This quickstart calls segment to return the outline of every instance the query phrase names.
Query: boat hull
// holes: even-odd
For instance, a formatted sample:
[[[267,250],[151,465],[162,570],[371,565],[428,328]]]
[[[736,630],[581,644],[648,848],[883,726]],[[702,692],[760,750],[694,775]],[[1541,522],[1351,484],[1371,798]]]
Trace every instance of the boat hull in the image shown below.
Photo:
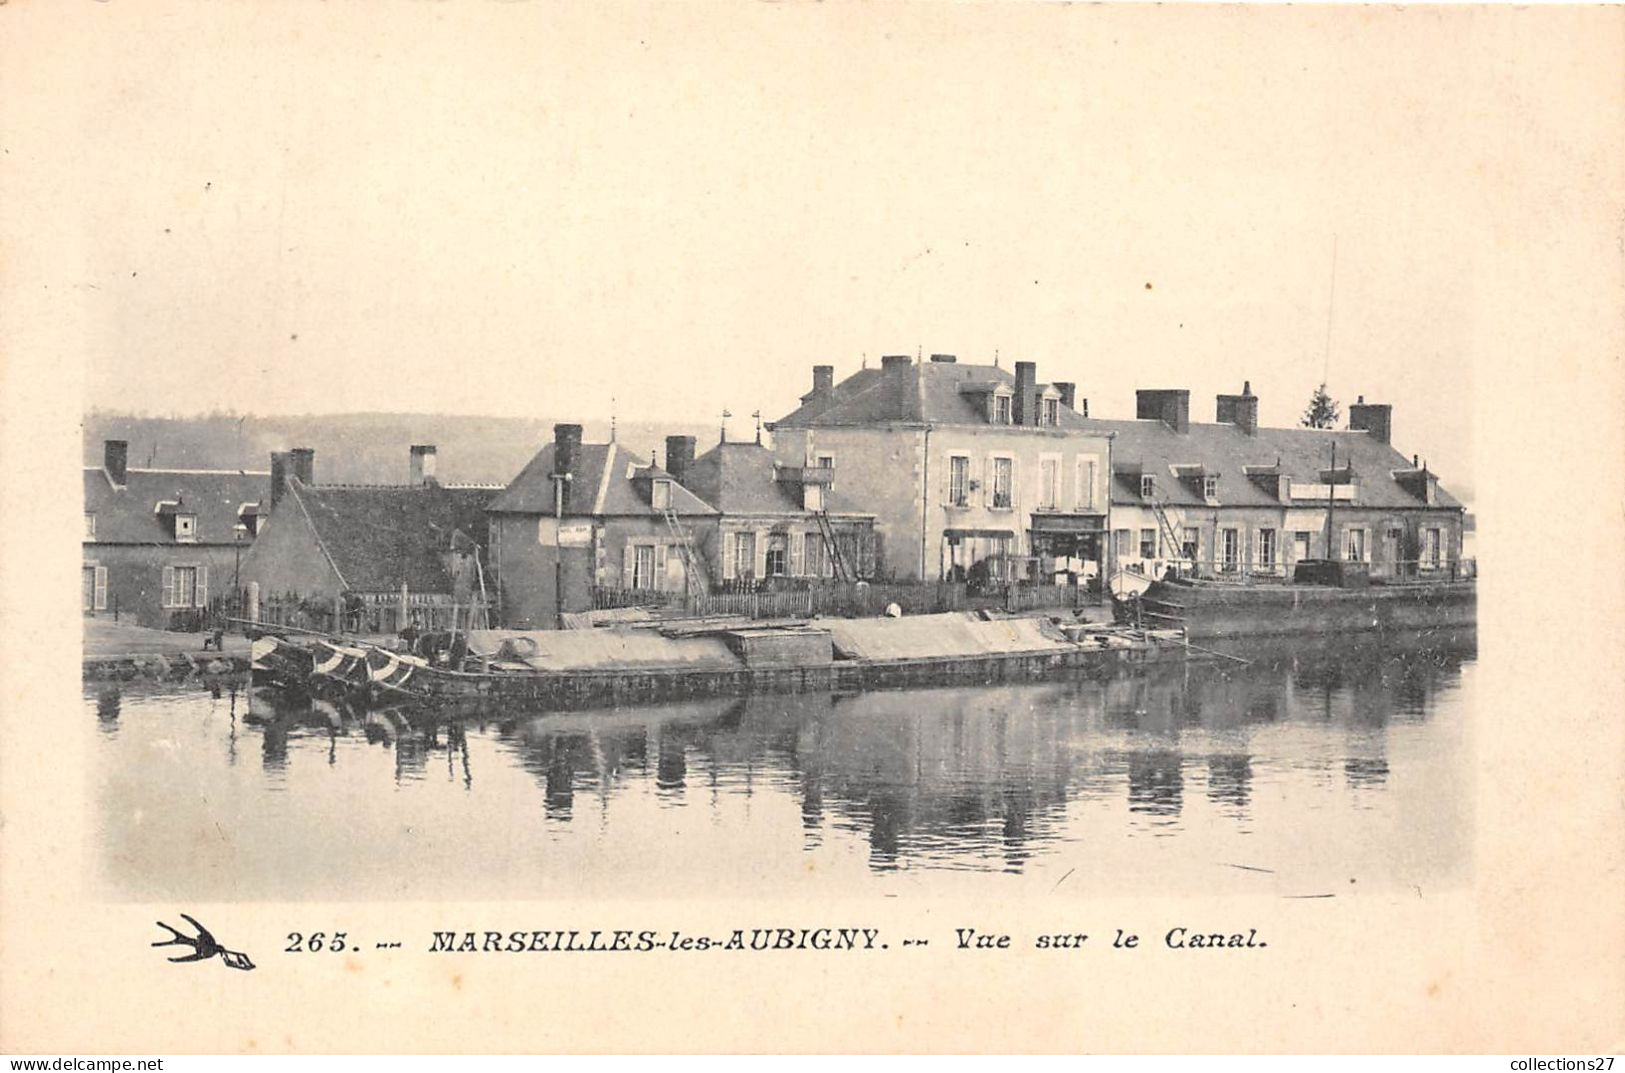
[[[1140,599],[1139,613],[1148,626],[1182,628],[1190,639],[1199,641],[1230,637],[1377,631],[1408,631],[1471,628],[1476,624],[1476,583],[1470,581],[1386,585],[1376,584],[1358,589],[1304,584],[1241,584],[1177,581],[1156,581]]]
[[[492,701],[545,710],[678,700],[749,693],[843,691],[1042,680],[1089,674],[1106,675],[1146,665],[1184,661],[1190,652],[1177,635],[1167,632],[1129,640],[1123,635],[1040,650],[892,659],[829,659],[807,664],[734,665],[729,667],[635,666],[607,669],[519,670],[515,669],[453,670],[379,649],[366,653],[361,673],[339,678],[321,668],[333,659],[336,646],[324,641],[308,642],[304,681],[299,681],[299,661],[279,648],[266,650],[268,668],[274,663],[277,673],[261,679],[287,689],[329,694],[342,686],[345,696],[358,703]],[[283,639],[280,646],[301,647]]]

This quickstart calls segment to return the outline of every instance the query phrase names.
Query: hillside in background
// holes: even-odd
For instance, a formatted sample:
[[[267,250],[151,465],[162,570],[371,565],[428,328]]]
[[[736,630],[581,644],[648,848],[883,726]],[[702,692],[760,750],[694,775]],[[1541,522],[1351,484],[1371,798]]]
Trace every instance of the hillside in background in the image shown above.
[[[436,445],[438,476],[443,483],[507,484],[542,446],[551,441],[554,419],[363,413],[324,415],[266,416],[222,414],[193,417],[159,418],[94,409],[83,417],[84,465],[96,466],[102,463],[104,439],[127,439],[131,467],[228,468],[268,470],[270,452],[297,447],[314,448],[316,479],[322,483],[403,483],[407,480],[409,446],[422,443]],[[652,448],[663,462],[666,434],[696,434],[700,453],[716,441],[717,427],[671,426],[621,422],[616,434],[622,445],[647,458]],[[608,438],[609,422],[587,422],[583,434],[590,443]],[[749,429],[731,430],[736,437],[748,434]]]

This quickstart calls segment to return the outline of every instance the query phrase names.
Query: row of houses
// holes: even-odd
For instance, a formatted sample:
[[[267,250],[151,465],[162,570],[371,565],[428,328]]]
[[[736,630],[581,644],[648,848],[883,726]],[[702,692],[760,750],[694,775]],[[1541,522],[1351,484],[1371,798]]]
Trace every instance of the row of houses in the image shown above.
[[[663,461],[615,442],[584,443],[581,426],[564,423],[507,486],[451,486],[436,480],[434,447],[412,446],[404,485],[346,486],[317,483],[310,449],[276,453],[266,472],[128,469],[125,444],[109,442],[102,467],[87,469],[84,610],[161,626],[185,626],[211,605],[211,595],[253,593],[257,613],[331,615],[353,629],[390,632],[411,623],[443,624],[456,607],[513,628],[550,628],[587,609],[860,580],[956,583],[975,588],[1063,586],[1086,593],[1141,583],[1170,570],[1216,577],[1287,576],[1296,560],[1332,556],[1368,562],[1375,576],[1411,576],[1459,569],[1464,511],[1424,463],[1392,446],[1392,407],[1357,401],[1343,430],[1262,428],[1251,387],[1216,398],[1212,423],[1192,422],[1187,390],[1140,390],[1134,421],[1093,418],[1071,382],[1040,382],[1035,363],[977,365],[941,353],[924,360],[892,355],[837,382],[833,366],[817,365],[801,404],[746,443],[721,440],[702,454],[691,436],[668,436]]]

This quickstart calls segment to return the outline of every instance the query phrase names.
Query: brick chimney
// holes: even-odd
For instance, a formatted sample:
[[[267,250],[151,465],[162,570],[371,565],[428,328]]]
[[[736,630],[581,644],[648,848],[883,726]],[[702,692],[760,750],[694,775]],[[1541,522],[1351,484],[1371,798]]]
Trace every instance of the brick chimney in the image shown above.
[[[813,370],[812,396],[821,396],[831,391],[834,384],[834,367],[830,365],[814,365]]]
[[[1187,433],[1189,428],[1189,389],[1140,389],[1136,393],[1138,419],[1160,420],[1172,430],[1182,434]]]
[[[1071,382],[1055,382],[1054,386],[1060,394],[1060,404],[1067,409],[1075,409],[1076,395],[1076,384]]]
[[[882,357],[882,368],[888,370],[911,366],[914,360],[908,355],[887,355]]]
[[[289,474],[289,455],[285,452],[272,452],[270,456],[270,506],[273,511],[283,496],[286,490],[287,478]]]
[[[436,475],[437,449],[435,445],[411,445],[410,450],[409,473],[409,484],[414,487],[419,487],[429,483],[438,483]]]
[[[666,470],[680,485],[684,482],[695,457],[696,438],[692,436],[676,435],[667,435],[666,440]]]
[[[1255,435],[1258,427],[1258,398],[1251,392],[1250,381],[1244,381],[1243,392],[1239,395],[1221,394],[1217,396],[1216,419],[1218,423],[1235,425],[1248,435]]]
[[[555,453],[554,476],[565,476],[573,478],[579,466],[582,441],[582,426],[578,424],[561,424],[554,426],[554,441]],[[563,487],[562,503],[564,512],[568,513],[571,508],[571,494],[573,479],[562,481]]]
[[[1027,426],[1037,425],[1039,420],[1036,387],[1036,363],[1028,361],[1017,361],[1014,366],[1015,382],[1012,415],[1012,424]]]
[[[1386,404],[1366,404],[1362,395],[1349,407],[1348,426],[1350,430],[1365,430],[1374,438],[1385,444],[1391,444],[1392,405]]]
[[[124,488],[127,483],[128,442],[123,440],[105,440],[104,445],[104,469],[112,485],[117,488]]]
[[[289,453],[289,462],[290,476],[297,477],[303,485],[314,485],[314,449],[306,447],[293,448]]]

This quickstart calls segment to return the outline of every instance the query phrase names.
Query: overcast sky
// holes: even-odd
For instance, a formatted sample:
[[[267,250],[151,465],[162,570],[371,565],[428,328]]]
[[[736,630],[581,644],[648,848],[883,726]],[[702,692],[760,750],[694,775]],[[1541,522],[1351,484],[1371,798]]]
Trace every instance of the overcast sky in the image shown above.
[[[89,405],[161,412],[388,410],[605,417],[709,421],[721,408],[779,416],[807,389],[812,363],[833,363],[841,377],[885,353],[954,352],[963,360],[1036,360],[1041,380],[1074,379],[1097,416],[1131,416],[1135,387],[1190,387],[1196,419],[1212,420],[1213,395],[1252,382],[1266,424],[1294,424],[1323,370],[1336,397],[1393,403],[1396,445],[1466,479],[1471,462],[1475,281],[1517,250],[1500,241],[1496,221],[1541,191],[1541,162],[1520,140],[1568,135],[1507,27],[1450,11],[1309,9],[1168,11],[1153,8],[801,6],[623,8],[394,4],[389,30],[352,7],[215,6],[164,17],[98,4],[75,16],[78,63],[55,68],[83,143],[64,199],[84,209],[63,228],[80,253]]]

